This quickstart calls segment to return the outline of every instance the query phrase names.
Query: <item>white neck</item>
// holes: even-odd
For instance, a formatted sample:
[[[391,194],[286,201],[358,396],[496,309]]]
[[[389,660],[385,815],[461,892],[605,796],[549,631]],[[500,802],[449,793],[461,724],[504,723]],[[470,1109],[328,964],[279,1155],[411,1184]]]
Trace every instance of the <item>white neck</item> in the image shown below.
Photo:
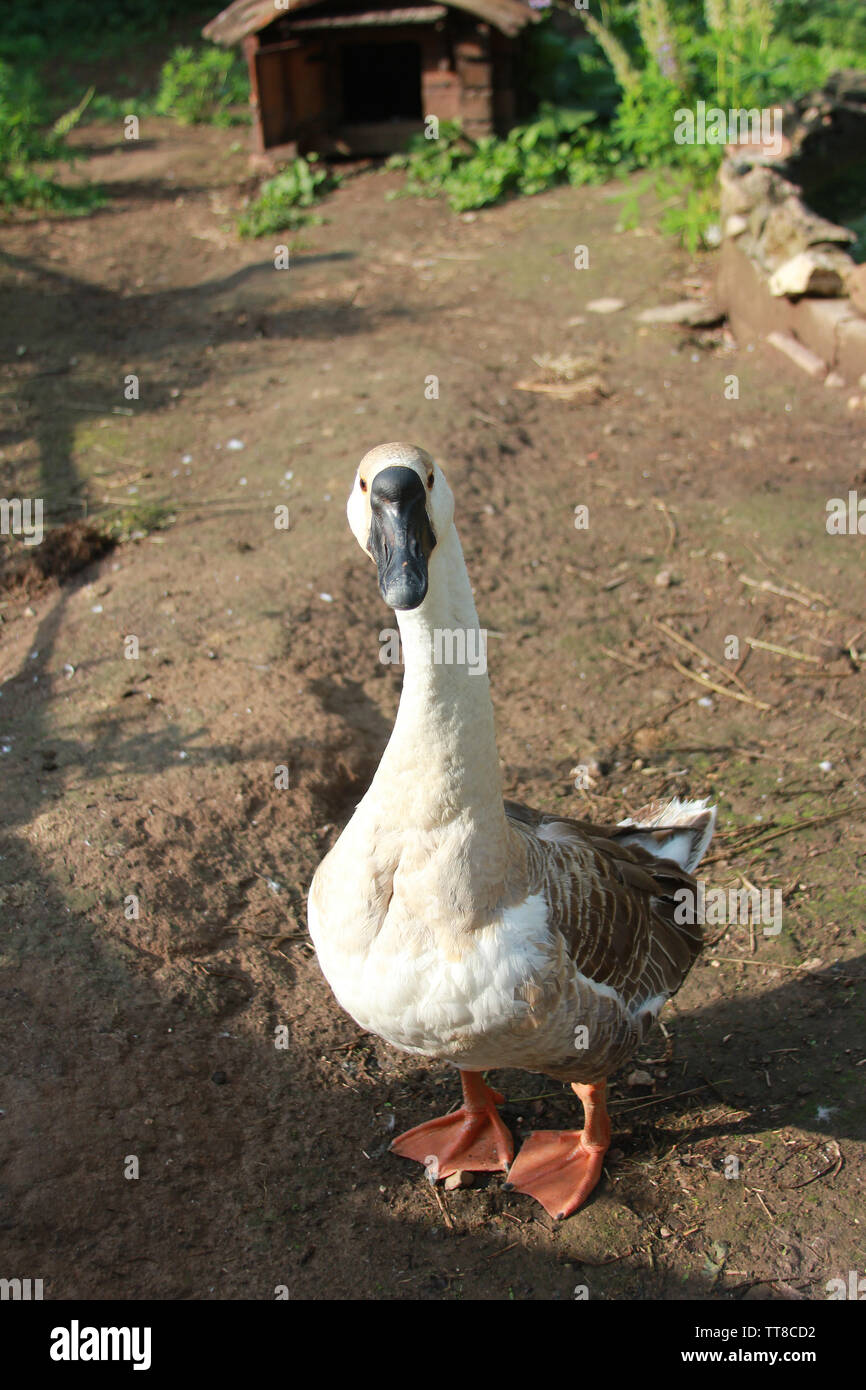
[[[460,543],[453,523],[438,540],[429,560],[429,587],[424,602],[415,610],[397,613],[405,669],[403,689],[394,730],[369,793],[380,803],[390,803],[406,829],[435,830],[462,818],[473,838],[483,836],[487,852],[499,847],[504,854],[505,828],[500,772],[486,664],[486,634],[481,631]]]

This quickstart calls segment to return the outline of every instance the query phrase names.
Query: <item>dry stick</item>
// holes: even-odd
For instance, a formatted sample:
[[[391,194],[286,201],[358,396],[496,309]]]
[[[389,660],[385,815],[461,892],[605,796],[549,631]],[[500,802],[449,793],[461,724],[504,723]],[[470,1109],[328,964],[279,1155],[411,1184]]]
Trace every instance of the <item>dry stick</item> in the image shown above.
[[[764,711],[771,711],[774,707],[764,702],[753,697],[737,691],[728,690],[705,677],[697,673],[691,671],[680,663],[676,658],[672,658],[672,664],[680,673],[699,684],[714,691],[718,694],[752,706]]]
[[[610,1109],[616,1107],[619,1114],[642,1108],[674,1098],[697,1093],[706,1089],[712,1089],[708,1084],[700,1087],[675,1093],[654,1097],[636,1104],[627,1106],[623,1109],[619,1108],[621,1102],[612,1101],[608,1104]],[[721,1084],[725,1084],[732,1079],[728,1078]]]
[[[751,653],[751,648],[747,645],[745,650],[739,661],[734,669],[734,674],[738,676],[748,660]],[[757,637],[761,630],[766,625],[767,619],[765,614],[760,614],[757,620],[753,636]]]
[[[453,1229],[453,1221],[443,1202],[441,1197],[435,1186],[432,1186],[432,1192],[434,1196],[444,1220],[445,1224],[449,1229]]]
[[[829,1175],[834,1177],[841,1171],[844,1161],[840,1145],[834,1140],[835,1147],[837,1152],[833,1162],[812,1177],[801,1182],[785,1186],[780,1190],[795,1190],[806,1186]]]
[[[821,661],[818,657],[800,652],[793,649],[789,649],[753,638],[746,637],[746,641],[749,646],[781,656],[789,657],[792,659],[819,665]]]
[[[812,599],[823,604],[829,611],[839,612],[826,597],[819,593],[811,590],[806,586],[787,576],[782,576],[781,571],[746,542],[744,541],[745,546],[755,558],[773,573],[785,578],[787,583],[791,583],[792,587]]]
[[[716,955],[711,958],[706,958],[711,961],[716,961],[724,963],[732,963],[758,966],[762,968],[771,969],[801,970],[807,967],[805,962],[798,965],[790,965],[777,962],[751,960],[747,957],[738,958],[722,957]]]
[[[862,722],[854,718],[843,711],[839,710],[832,706],[823,706],[831,714],[856,727],[861,729],[866,727]]]
[[[654,619],[654,625],[672,640],[696,654],[711,664],[728,679],[733,680],[744,694],[749,695],[748,688],[739,680],[734,671],[726,667],[701,649],[701,648],[684,637],[662,621]]]
[[[743,843],[738,843],[731,846],[731,851],[741,854],[753,848],[760,848],[773,840],[808,827],[828,824],[848,814],[863,815],[864,807],[856,803],[851,803],[842,809],[824,816],[808,818],[793,825],[785,827]],[[728,857],[724,853],[712,856],[701,861],[705,865]]]
[[[619,653],[614,650],[602,645],[599,649],[611,658],[624,664],[636,672],[643,673],[646,668],[623,653]]]
[[[767,580],[759,581],[741,573],[738,577],[740,582],[750,587],[773,593],[778,596],[790,599],[810,609],[814,600],[810,597],[805,597],[801,594],[774,584]]]
[[[696,702],[700,697],[696,695],[692,695],[676,702],[672,705],[664,708],[656,715],[626,728],[617,738],[617,742],[626,742],[635,735],[639,730],[651,728],[663,722],[670,716],[685,706]]]
[[[673,514],[668,506],[662,499],[654,497],[652,500],[655,507],[664,515],[669,531],[669,536],[668,543],[666,547],[666,553],[669,553],[673,548],[678,538],[678,533],[676,523]]]

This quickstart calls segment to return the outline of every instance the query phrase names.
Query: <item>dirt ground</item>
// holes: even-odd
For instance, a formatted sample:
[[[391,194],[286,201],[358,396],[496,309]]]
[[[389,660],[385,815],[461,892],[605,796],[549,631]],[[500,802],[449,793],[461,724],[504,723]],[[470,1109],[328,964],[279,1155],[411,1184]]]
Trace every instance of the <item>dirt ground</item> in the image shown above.
[[[231,222],[249,185],[243,132],[183,129],[154,119],[134,144],[108,125],[77,132],[88,174],[111,188],[109,206],[88,220],[17,223],[0,228],[2,372],[0,496],[42,496],[51,527],[121,505],[125,540],[62,583],[31,568],[0,593],[2,1121],[0,1125],[0,1265],[7,1276],[44,1278],[46,1298],[271,1299],[280,1285],[295,1299],[572,1299],[579,1285],[594,1299],[825,1299],[827,1281],[866,1269],[862,1191],[865,1104],[863,537],[827,535],[825,501],[866,485],[863,418],[759,344],[734,344],[724,331],[639,326],[638,310],[700,291],[715,269],[646,228],[619,233],[614,189],[564,190],[460,219],[438,204],[385,199],[400,176],[369,169],[349,178],[325,207],[326,223],[294,236],[289,270],[274,269],[274,240],[239,243]],[[305,893],[314,870],[365,788],[387,739],[399,696],[400,669],[379,663],[379,631],[394,624],[345,522],[344,503],[360,454],[389,438],[420,442],[445,465],[485,628],[506,794],[541,808],[607,820],[662,794],[713,795],[722,811],[707,875],[712,884],[781,889],[784,927],[707,926],[708,947],[640,1059],[612,1080],[614,1139],[602,1185],[583,1211],[560,1225],[494,1175],[458,1192],[433,1191],[419,1168],[386,1152],[392,1134],[448,1109],[458,1098],[454,1072],[405,1057],[357,1029],[328,992],[306,934]],[[497,1073],[514,1134],[576,1123],[571,1091],[540,1075]],[[541,355],[581,357],[592,388],[570,401],[515,385],[554,381]],[[605,295],[626,303],[606,316],[585,307]],[[575,765],[594,767],[591,787],[575,789]],[[744,665],[725,659],[727,637],[738,636]],[[574,245],[589,246],[590,268],[574,268]],[[124,398],[127,375],[139,376],[139,399]]]

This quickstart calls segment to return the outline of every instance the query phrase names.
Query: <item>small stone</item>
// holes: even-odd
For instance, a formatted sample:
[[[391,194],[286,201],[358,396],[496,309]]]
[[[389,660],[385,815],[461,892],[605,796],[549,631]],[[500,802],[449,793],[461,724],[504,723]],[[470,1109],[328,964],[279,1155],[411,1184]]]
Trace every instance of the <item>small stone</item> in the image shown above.
[[[839,253],[824,252],[811,248],[797,254],[779,266],[768,282],[769,292],[776,297],[807,294],[832,297],[844,294],[844,278],[838,262]]]
[[[825,363],[819,356],[808,349],[791,335],[775,330],[767,335],[767,342],[781,352],[814,379],[821,380],[827,375],[827,367]]]
[[[474,1173],[464,1170],[459,1170],[445,1178],[444,1187],[446,1191],[452,1191],[472,1187],[474,1183]]]
[[[670,1238],[675,1233],[670,1228],[664,1225],[659,1228],[659,1234],[661,1238],[666,1239]]]
[[[735,238],[748,229],[748,222],[746,218],[739,214],[732,214],[726,219],[725,226],[725,235],[731,238]]]
[[[604,297],[588,302],[585,307],[588,311],[599,314],[609,314],[617,312],[625,307],[625,301],[621,299],[612,297]]]
[[[637,316],[639,322],[677,324],[695,327],[710,326],[719,322],[724,316],[724,311],[708,299],[687,299],[673,304],[656,306],[643,311]]]
[[[671,587],[675,581],[672,572],[668,569],[662,569],[655,575],[654,582],[657,587],[664,588]]]
[[[636,1069],[628,1076],[626,1084],[630,1087],[647,1086],[653,1085],[653,1077],[645,1070]]]
[[[837,372],[831,371],[825,379],[824,383],[825,387],[832,389],[840,389],[845,387],[845,379]]]

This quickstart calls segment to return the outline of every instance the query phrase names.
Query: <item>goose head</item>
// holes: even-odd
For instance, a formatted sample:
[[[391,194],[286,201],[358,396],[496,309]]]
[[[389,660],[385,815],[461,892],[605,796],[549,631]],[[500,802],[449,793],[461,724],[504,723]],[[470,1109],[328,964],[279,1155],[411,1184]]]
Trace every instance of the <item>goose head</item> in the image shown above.
[[[453,496],[440,468],[425,450],[408,444],[392,443],[375,447],[361,459],[347,506],[348,522],[361,548],[376,563],[380,593],[387,604],[398,612],[419,608],[428,591],[428,562],[438,542],[453,521]]]

